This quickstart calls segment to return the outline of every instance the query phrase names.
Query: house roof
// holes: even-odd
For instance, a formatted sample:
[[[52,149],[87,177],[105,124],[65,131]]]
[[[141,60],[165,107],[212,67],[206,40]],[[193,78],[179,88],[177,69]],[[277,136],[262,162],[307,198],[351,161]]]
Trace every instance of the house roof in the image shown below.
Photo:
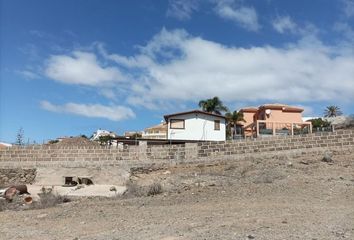
[[[245,112],[257,112],[258,110],[258,108],[256,107],[246,107],[242,108],[238,111]]]
[[[286,112],[288,111],[291,112],[303,112],[304,110],[303,108],[292,106],[287,105],[278,103],[273,103],[275,104],[264,104],[259,107],[259,109],[280,109]]]
[[[302,112],[305,110],[299,107],[291,106],[283,104],[278,103],[274,103],[272,104],[264,104],[258,107],[245,107],[240,109],[240,111],[245,112],[257,112],[258,110],[269,109],[279,109],[284,111],[285,112]]]
[[[224,118],[225,120],[225,116],[220,115],[216,114],[203,111],[199,110],[192,110],[190,111],[180,112],[172,114],[166,115],[164,115],[164,117],[166,121],[167,122],[169,118],[176,116],[184,115],[193,113],[207,115],[213,116],[221,118]]]
[[[157,125],[156,125],[146,128],[145,127],[145,131],[148,130],[167,130],[167,123],[161,123]]]
[[[3,142],[0,142],[0,148],[11,147],[12,147],[12,144]]]

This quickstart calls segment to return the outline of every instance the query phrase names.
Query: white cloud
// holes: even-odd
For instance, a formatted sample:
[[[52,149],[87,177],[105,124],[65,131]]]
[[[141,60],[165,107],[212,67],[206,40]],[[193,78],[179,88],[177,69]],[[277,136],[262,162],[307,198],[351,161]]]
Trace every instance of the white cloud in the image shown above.
[[[343,9],[344,12],[347,17],[353,17],[354,15],[354,0],[342,0],[343,4],[344,4]]]
[[[354,56],[345,52],[341,46],[327,46],[313,36],[303,38],[298,42],[282,48],[278,47],[267,46],[244,48],[223,45],[215,42],[192,36],[183,30],[169,31],[164,29],[145,46],[141,47],[140,54],[126,57],[119,55],[128,61],[117,61],[120,65],[139,73],[132,82],[131,91],[128,98],[130,103],[144,106],[145,102],[149,105],[177,101],[193,101],[217,95],[226,101],[267,101],[300,102],[350,100],[354,100],[354,86],[353,82],[354,70]],[[106,58],[115,55],[106,53]]]
[[[289,33],[300,36],[303,38],[309,39],[310,38],[315,39],[316,42],[319,42],[317,38],[317,34],[318,35],[320,31],[316,26],[311,23],[307,22],[300,24],[295,23],[290,16],[278,16],[272,21],[272,25],[274,29],[278,32],[282,34]]]
[[[233,0],[218,0],[220,1],[216,1],[215,0],[216,4],[215,10],[218,16],[225,19],[230,20],[251,31],[258,31],[260,27],[256,10],[252,7],[240,6]]]
[[[125,77],[121,73],[118,68],[114,67],[105,67],[100,63],[98,61],[95,54],[87,52],[74,51],[71,56],[63,55],[54,55],[49,58],[47,65],[45,69],[45,75],[50,78],[63,83],[70,84],[74,84],[94,86],[110,85],[115,82],[124,81]]]
[[[113,100],[117,98],[117,95],[115,91],[113,90],[115,89],[102,88],[104,89],[100,89],[99,94],[100,94],[105,97],[109,99],[112,99]]]
[[[129,76],[129,81],[114,87],[102,86],[101,81],[82,82],[81,84],[96,85],[98,92],[109,98],[119,98],[129,105],[153,109],[160,109],[191,101],[195,102],[201,99],[217,96],[227,102],[249,102],[253,101],[295,103],[307,105],[312,102],[321,101],[333,102],[354,100],[354,51],[349,51],[352,45],[341,43],[337,45],[329,46],[320,41],[315,34],[300,34],[301,38],[298,42],[288,44],[284,47],[262,46],[257,46],[246,48],[225,45],[188,34],[185,30],[175,30],[171,31],[163,29],[157,34],[144,46],[140,46],[136,55],[125,56],[118,53],[109,53],[102,45],[98,45],[98,52],[106,61],[107,66],[96,64],[100,70],[115,69],[125,76]],[[55,106],[56,111],[76,113],[81,111],[72,111],[73,107],[77,105],[85,109],[101,108],[106,106],[96,105],[67,104],[62,106]],[[74,64],[72,71],[67,71],[64,79],[78,79]],[[79,64],[79,71],[86,73],[86,69],[89,73],[93,69],[89,63],[85,68]],[[72,56],[61,55],[60,58],[75,62]],[[94,53],[86,53],[93,59],[97,59]],[[46,109],[50,109],[55,105],[45,104]],[[92,110],[93,114],[100,111]]]
[[[41,77],[38,74],[32,71],[28,70],[20,70],[22,71],[17,71],[17,73],[18,73],[27,79],[38,79]]]
[[[41,109],[42,108],[48,111],[60,113],[66,113],[78,115],[87,117],[104,118],[114,121],[119,121],[127,119],[134,118],[136,114],[130,108],[122,106],[106,106],[98,104],[85,104],[69,103],[62,105],[56,105],[51,103],[47,101],[40,102]]]
[[[272,24],[274,29],[278,32],[280,33],[284,33],[288,31],[292,33],[298,32],[297,31],[297,26],[289,16],[283,16],[281,17],[277,17],[277,18],[273,20]]]
[[[232,21],[244,28],[250,31],[258,31],[260,27],[256,10],[252,7],[244,6],[241,0],[209,0],[205,1],[197,0],[169,0],[169,3],[167,11],[167,16],[176,18],[180,20],[186,20],[190,19],[193,12],[199,11],[201,3],[206,3],[209,7],[211,6],[214,8],[216,15],[224,19]]]
[[[167,16],[172,17],[174,17],[180,20],[186,20],[190,19],[193,12],[198,10],[199,4],[199,0],[169,0],[169,3],[167,12]]]

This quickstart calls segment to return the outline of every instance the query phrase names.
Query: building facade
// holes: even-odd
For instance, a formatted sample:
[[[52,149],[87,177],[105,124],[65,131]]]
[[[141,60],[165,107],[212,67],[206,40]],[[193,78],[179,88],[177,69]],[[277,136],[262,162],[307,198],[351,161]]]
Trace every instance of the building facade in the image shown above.
[[[192,110],[194,111],[182,112],[163,116],[166,120],[168,131],[167,138],[173,140],[182,140],[205,141],[226,141],[226,121],[224,116],[219,115],[198,110]]]
[[[142,138],[147,139],[167,139],[167,124],[165,123],[160,123],[160,124],[150,127],[146,128],[142,133]]]
[[[265,104],[258,107],[248,107],[240,109],[243,114],[245,122],[240,122],[239,124],[242,128],[242,134],[245,136],[255,136],[280,135],[293,135],[312,132],[312,128],[311,123],[302,121],[302,113],[304,109],[297,107],[287,105],[283,104]]]

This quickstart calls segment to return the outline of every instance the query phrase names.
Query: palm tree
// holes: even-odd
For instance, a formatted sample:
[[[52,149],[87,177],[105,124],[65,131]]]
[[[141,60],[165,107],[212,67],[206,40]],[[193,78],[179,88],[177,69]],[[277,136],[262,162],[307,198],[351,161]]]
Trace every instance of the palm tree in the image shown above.
[[[220,115],[221,115],[221,112],[227,112],[228,110],[228,109],[222,102],[218,97],[214,97],[214,98],[203,100],[200,101],[198,105],[202,108],[202,110],[210,113],[214,113]]]
[[[231,134],[232,139],[235,134],[236,126],[239,122],[246,122],[245,120],[242,112],[235,111],[233,112],[227,112],[225,115],[227,122],[227,126],[228,130]]]
[[[342,112],[338,106],[332,105],[331,106],[327,106],[324,112],[324,116],[327,117],[334,117],[342,115]]]

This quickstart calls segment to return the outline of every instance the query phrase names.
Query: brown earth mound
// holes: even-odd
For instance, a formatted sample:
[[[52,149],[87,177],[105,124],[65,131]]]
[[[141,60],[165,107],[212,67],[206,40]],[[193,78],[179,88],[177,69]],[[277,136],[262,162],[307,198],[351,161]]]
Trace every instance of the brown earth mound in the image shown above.
[[[57,146],[96,146],[100,145],[99,143],[94,141],[90,141],[89,139],[82,137],[72,137],[70,138],[66,138],[58,142],[54,143],[53,144]]]

